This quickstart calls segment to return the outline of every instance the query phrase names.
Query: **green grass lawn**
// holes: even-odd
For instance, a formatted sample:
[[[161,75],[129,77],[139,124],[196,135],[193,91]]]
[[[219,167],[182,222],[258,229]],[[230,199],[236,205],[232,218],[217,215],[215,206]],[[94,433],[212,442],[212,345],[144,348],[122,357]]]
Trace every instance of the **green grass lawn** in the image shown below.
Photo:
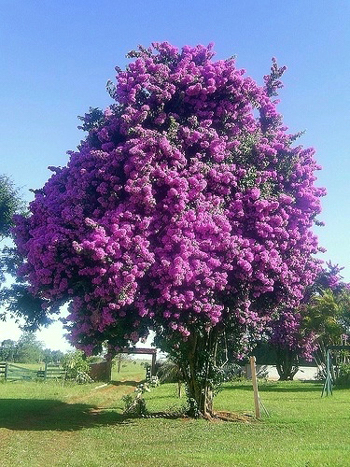
[[[350,466],[350,389],[334,390],[333,396],[321,398],[322,384],[297,382],[281,383],[260,383],[260,396],[270,415],[259,421],[243,422],[209,422],[204,420],[149,418],[144,419],[124,418],[122,414],[123,408],[122,395],[132,391],[137,381],[144,377],[144,369],[138,362],[129,364],[118,373],[113,373],[114,383],[107,385],[100,383],[78,385],[48,382],[17,382],[0,384],[0,465],[5,466],[149,466],[261,466]],[[253,414],[254,407],[252,387],[249,382],[226,384],[215,400],[215,410]],[[147,407],[150,412],[175,410],[185,404],[185,398],[177,399],[177,385],[165,384],[146,394]]]

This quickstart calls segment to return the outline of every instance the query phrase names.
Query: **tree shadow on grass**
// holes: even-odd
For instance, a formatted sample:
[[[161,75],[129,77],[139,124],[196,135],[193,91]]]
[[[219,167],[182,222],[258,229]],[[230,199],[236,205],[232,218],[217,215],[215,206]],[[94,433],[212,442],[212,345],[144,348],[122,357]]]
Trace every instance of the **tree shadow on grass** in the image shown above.
[[[123,415],[112,409],[101,409],[95,406],[86,404],[69,404],[58,400],[50,399],[0,399],[0,428],[6,428],[12,430],[39,431],[73,431],[100,426],[113,425],[123,425],[132,423],[131,418]]]

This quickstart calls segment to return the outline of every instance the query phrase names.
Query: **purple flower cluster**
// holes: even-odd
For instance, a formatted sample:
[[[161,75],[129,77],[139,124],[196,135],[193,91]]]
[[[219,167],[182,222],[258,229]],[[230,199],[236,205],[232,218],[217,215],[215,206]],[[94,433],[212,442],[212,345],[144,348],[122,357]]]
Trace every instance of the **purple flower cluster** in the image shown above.
[[[15,232],[17,246],[25,261],[19,272],[28,280],[32,293],[45,299],[49,310],[50,304],[64,300],[70,303],[70,335],[73,343],[89,352],[96,350],[107,340],[113,349],[144,337],[151,326],[186,340],[196,325],[211,327],[228,323],[245,335],[266,325],[273,311],[280,305],[292,306],[301,300],[305,287],[313,281],[317,268],[312,256],[317,250],[317,240],[311,230],[315,217],[320,211],[320,198],[325,192],[314,185],[317,166],[313,158],[314,150],[292,146],[293,136],[288,134],[270,96],[281,82],[265,77],[265,87],[259,86],[236,67],[233,59],[213,61],[212,46],[183,47],[180,51],[166,42],[129,54],[136,59],[123,71],[118,68],[116,83],[111,93],[115,100],[94,125],[88,113],[85,120],[90,132],[76,152],[71,152],[67,167],[57,169],[31,204],[29,217],[18,217]]]

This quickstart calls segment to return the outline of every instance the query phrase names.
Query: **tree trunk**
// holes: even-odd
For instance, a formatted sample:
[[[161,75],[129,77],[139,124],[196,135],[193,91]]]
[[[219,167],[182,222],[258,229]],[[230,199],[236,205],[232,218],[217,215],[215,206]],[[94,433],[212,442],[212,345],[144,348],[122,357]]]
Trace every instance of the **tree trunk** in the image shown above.
[[[189,347],[187,357],[187,364],[183,371],[187,388],[187,393],[189,405],[189,415],[195,417],[211,418],[213,414],[213,396],[214,398],[213,385],[216,347],[217,343],[216,331],[211,330],[206,334],[202,335],[198,333],[190,336],[188,343]]]
[[[277,371],[279,375],[279,381],[292,381],[295,375],[299,371],[298,359],[296,355],[292,352],[286,349],[278,349],[276,352],[277,357],[276,366]]]

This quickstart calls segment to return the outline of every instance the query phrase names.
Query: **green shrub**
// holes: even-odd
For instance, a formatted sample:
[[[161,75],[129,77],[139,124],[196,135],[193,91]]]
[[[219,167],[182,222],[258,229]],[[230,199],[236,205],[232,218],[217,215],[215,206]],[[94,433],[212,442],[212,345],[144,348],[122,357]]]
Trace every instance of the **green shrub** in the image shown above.
[[[144,391],[150,391],[148,385],[140,383],[137,387],[133,395],[127,394],[122,397],[122,401],[124,402],[124,414],[132,415],[134,416],[141,417],[147,415],[148,413],[146,406],[146,402],[143,397]]]
[[[77,350],[77,351],[68,352],[64,357],[61,364],[66,371],[67,379],[81,379],[81,375],[84,374],[88,375],[90,369],[89,364],[86,360],[85,354],[81,351]]]

